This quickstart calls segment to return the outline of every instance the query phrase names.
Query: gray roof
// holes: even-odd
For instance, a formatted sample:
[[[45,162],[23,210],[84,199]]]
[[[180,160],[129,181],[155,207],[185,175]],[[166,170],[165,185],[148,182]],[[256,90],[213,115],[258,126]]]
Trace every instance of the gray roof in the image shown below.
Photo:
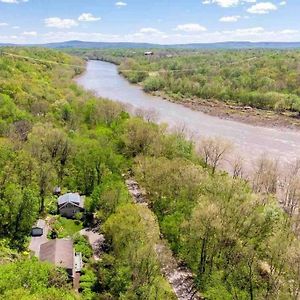
[[[63,195],[58,198],[58,205],[60,205],[68,203],[74,203],[78,205],[80,205],[81,201],[81,198],[79,194],[77,193],[68,193]]]
[[[67,269],[73,269],[74,265],[74,257],[73,244],[72,240],[60,239],[54,239],[56,240],[52,240],[45,243],[40,246],[40,252],[39,256],[41,261],[47,261],[54,264],[54,265]]]

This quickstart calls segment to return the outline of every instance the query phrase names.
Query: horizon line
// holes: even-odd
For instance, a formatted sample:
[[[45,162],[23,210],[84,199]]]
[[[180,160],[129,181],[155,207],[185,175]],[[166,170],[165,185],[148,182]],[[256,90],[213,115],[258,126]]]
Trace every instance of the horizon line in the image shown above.
[[[151,45],[166,46],[187,45],[208,45],[213,44],[240,43],[259,44],[263,43],[276,44],[299,44],[300,40],[298,41],[246,41],[235,41],[227,40],[229,41],[203,42],[179,43],[171,43],[167,44],[155,43],[144,42],[120,41],[98,41],[78,40],[67,40],[63,41],[58,41],[39,43],[21,43],[1,42],[0,40],[0,45],[6,45],[27,46],[31,45],[33,46],[42,45],[57,44],[61,44],[73,42],[84,43],[93,43],[114,44],[144,44]]]

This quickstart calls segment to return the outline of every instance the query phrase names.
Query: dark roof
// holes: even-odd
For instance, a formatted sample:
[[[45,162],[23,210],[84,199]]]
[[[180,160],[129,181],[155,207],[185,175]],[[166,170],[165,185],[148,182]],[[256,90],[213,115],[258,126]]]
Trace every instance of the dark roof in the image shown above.
[[[39,227],[33,227],[31,230],[31,235],[34,236],[42,236],[43,234],[43,229]]]
[[[40,260],[43,261],[47,261],[52,263],[59,267],[62,267],[66,269],[73,269],[74,265],[74,255],[73,244],[72,240],[60,239],[56,239],[45,243],[40,246]]]
[[[58,186],[57,186],[53,189],[53,193],[59,195],[61,192],[61,188]]]
[[[81,199],[80,195],[77,193],[68,193],[63,195],[58,198],[58,205],[62,205],[67,203],[71,203],[75,204],[80,205]]]

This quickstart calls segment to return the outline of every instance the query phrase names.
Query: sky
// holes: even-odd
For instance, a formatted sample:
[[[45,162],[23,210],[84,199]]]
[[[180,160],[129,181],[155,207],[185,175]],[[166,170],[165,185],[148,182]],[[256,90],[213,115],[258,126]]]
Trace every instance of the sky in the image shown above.
[[[282,41],[287,42],[300,41],[300,0],[172,0],[58,0],[0,0],[0,43],[39,43],[58,42],[72,40],[114,42],[145,42],[165,44],[188,43],[204,43],[230,41]]]

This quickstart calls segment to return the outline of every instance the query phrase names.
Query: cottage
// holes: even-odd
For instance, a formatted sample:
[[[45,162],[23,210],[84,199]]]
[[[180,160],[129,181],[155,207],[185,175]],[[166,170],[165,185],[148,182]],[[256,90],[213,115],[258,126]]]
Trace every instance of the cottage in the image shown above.
[[[63,216],[69,218],[73,218],[77,212],[78,213],[84,211],[84,197],[81,196],[77,193],[68,193],[59,197],[57,202],[58,206],[58,210],[61,216]]]
[[[65,239],[56,239],[47,242],[41,245],[40,250],[39,257],[41,261],[46,261],[51,263],[58,267],[65,269],[70,277],[73,278],[76,276],[76,273],[80,273],[82,269],[82,258],[81,253],[74,253],[73,242],[74,241]]]

